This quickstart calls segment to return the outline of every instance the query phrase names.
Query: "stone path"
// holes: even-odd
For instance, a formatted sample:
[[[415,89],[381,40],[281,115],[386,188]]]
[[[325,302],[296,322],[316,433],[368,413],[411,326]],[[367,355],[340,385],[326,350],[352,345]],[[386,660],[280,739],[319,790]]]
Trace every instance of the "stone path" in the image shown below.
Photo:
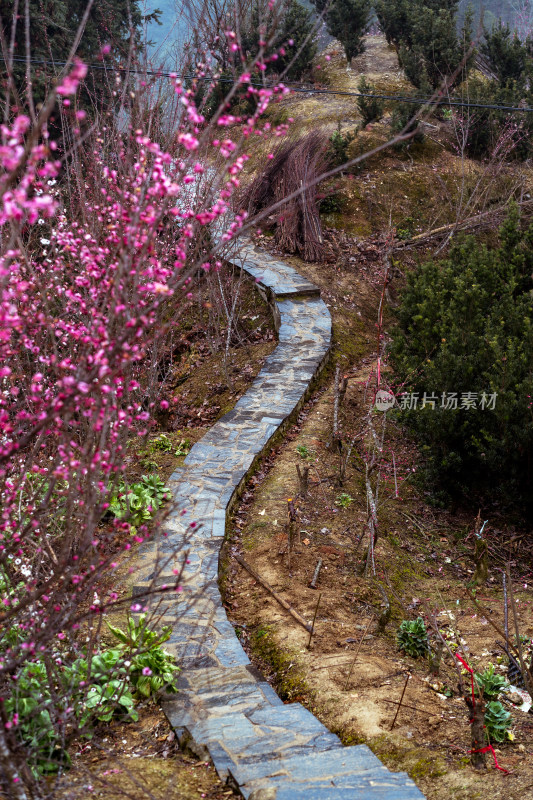
[[[203,757],[212,759],[219,775],[251,800],[353,800],[423,800],[423,796],[405,773],[390,773],[365,745],[346,747],[300,703],[285,705],[250,662],[227,618],[218,589],[219,552],[225,535],[226,515],[241,486],[271,440],[305,401],[309,388],[327,358],[331,337],[331,316],[316,287],[287,265],[248,245],[239,248],[232,262],[255,278],[259,290],[272,305],[279,341],[245,396],[190,450],[183,467],[171,476],[170,483],[178,509],[168,519],[161,542],[142,545],[142,567],[134,594],[154,584],[175,583],[174,571],[189,551],[184,592],[163,598],[161,623],[173,627],[167,649],[175,654],[182,667],[177,695],[165,698],[163,707],[181,743]],[[191,532],[189,522],[199,523]]]

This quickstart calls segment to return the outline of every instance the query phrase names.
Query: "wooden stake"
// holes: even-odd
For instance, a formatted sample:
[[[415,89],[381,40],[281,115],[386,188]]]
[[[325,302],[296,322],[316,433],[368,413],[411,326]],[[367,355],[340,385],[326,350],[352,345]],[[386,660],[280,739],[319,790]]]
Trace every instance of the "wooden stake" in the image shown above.
[[[302,616],[296,611],[269,585],[267,581],[262,578],[243,558],[238,555],[235,555],[235,560],[251,574],[254,579],[260,583],[277,601],[282,607],[290,613],[293,618],[309,632],[311,632],[312,628],[310,624],[304,620]]]
[[[317,588],[316,583],[318,579],[322,565],[323,562],[321,558],[319,558],[317,563],[315,569],[312,579],[309,584],[309,588],[316,589]]]
[[[502,573],[503,583],[504,609],[504,623],[505,643],[508,651],[509,649],[509,640],[508,617],[508,601],[507,594],[506,573],[504,572]]]
[[[356,652],[353,660],[350,667],[344,688],[344,691],[346,691],[348,687],[352,672],[360,651],[366,635],[372,621],[372,616],[368,622],[360,641]]]
[[[518,651],[518,658],[522,675],[526,690],[533,699],[533,677],[525,661],[519,632],[518,621],[518,617],[512,583],[510,568],[510,563],[508,563],[506,569],[509,595],[511,602],[511,607],[514,624],[516,640],[516,647]],[[533,656],[532,661],[533,664]]]
[[[318,599],[311,627],[309,639],[307,646],[307,649],[310,649],[312,637],[314,633],[314,628],[317,615],[320,602],[321,601],[322,593],[321,593],[318,598]]]
[[[294,540],[294,523],[296,522],[297,516],[293,498],[288,498],[287,502],[288,508],[288,565],[289,575],[291,575],[291,559]]]
[[[408,708],[423,714],[427,716],[433,716],[435,712],[429,712],[423,709],[420,709],[408,704],[403,703],[403,708]],[[399,701],[395,701],[384,698],[383,701],[390,704],[399,705]]]
[[[406,679],[401,696],[398,706],[397,710],[390,728],[390,731],[392,731],[401,708],[403,699],[409,680],[411,676],[410,673],[407,673]]]
[[[297,463],[296,468],[297,472],[299,481],[299,493],[301,497],[307,497],[308,493],[309,479],[309,466],[304,466],[300,471],[300,467]]]

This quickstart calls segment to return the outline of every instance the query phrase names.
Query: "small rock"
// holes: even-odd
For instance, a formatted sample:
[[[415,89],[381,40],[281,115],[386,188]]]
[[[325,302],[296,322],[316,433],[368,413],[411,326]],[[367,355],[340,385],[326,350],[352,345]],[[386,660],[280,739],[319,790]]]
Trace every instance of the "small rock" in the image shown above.
[[[268,788],[263,788],[255,790],[249,795],[249,800],[276,800],[277,791],[275,787]]]
[[[509,692],[511,693],[506,694],[506,697],[509,701],[515,705],[519,705],[519,706],[523,704],[523,698],[518,693],[514,692]]]

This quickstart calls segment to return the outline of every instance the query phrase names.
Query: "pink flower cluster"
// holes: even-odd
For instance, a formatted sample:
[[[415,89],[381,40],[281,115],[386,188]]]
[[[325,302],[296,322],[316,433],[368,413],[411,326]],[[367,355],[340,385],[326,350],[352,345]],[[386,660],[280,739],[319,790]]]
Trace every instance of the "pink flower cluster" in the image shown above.
[[[78,625],[79,605],[85,597],[92,613],[101,613],[104,604],[90,604],[95,580],[108,563],[101,520],[109,508],[111,491],[126,469],[131,438],[145,435],[153,423],[153,412],[167,410],[169,402],[157,396],[157,362],[162,344],[179,323],[180,311],[193,295],[194,277],[220,264],[214,252],[239,234],[246,221],[246,212],[232,213],[233,198],[248,156],[241,148],[251,134],[282,135],[286,129],[260,128],[260,118],[273,98],[287,93],[285,87],[247,90],[256,100],[256,112],[244,120],[221,109],[209,124],[196,106],[193,94],[174,79],[175,97],[183,112],[171,146],[165,149],[142,129],[102,129],[78,144],[75,162],[57,159],[57,148],[43,122],[37,130],[23,113],[0,128],[0,564],[5,580],[0,586],[5,625],[17,626],[16,643],[0,653],[0,677]],[[76,93],[88,70],[78,61],[55,91],[60,97],[72,97],[71,124],[75,139],[85,115],[76,105]],[[219,245],[206,251],[203,229],[216,222]],[[117,538],[129,534],[127,522],[108,522]],[[244,73],[236,83],[250,83],[250,74]],[[213,138],[222,126],[227,130],[223,139]],[[148,532],[141,527],[136,536],[141,542]]]

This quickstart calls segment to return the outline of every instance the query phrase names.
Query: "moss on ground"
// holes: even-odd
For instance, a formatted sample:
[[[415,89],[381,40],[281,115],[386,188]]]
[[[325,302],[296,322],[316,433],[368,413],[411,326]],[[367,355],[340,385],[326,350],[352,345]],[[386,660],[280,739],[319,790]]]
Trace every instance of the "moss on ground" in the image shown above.
[[[298,657],[294,652],[280,648],[275,639],[274,629],[267,625],[261,625],[253,630],[250,637],[250,645],[252,652],[255,656],[271,675],[272,679],[272,684],[282,700],[287,701],[309,701],[313,695],[306,681],[298,661]]]

